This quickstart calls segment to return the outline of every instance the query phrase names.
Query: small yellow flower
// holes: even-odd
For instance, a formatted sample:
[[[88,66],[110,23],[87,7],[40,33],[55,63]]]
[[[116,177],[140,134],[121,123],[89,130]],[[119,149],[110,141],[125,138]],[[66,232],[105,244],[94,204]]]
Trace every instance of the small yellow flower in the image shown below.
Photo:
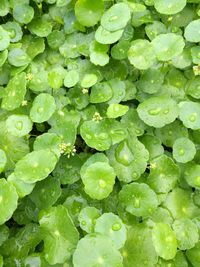
[[[89,90],[84,88],[83,90],[82,88],[82,93],[84,94],[88,94]]]
[[[31,73],[27,73],[26,78],[29,82],[30,81],[33,79],[33,74]]]
[[[100,114],[99,112],[95,112],[93,116],[93,119],[91,120],[96,121],[101,121],[103,119]]]
[[[150,166],[151,169],[153,169],[157,167],[156,163],[152,163]]]
[[[195,65],[197,66],[193,66],[193,71],[195,76],[200,75],[200,65]]]
[[[74,156],[76,152],[76,150],[75,146],[70,143],[62,143],[59,145],[60,151],[60,153],[68,156],[66,157],[69,158],[71,157],[69,156]]]
[[[26,106],[28,104],[27,100],[23,100],[21,105],[24,106]]]

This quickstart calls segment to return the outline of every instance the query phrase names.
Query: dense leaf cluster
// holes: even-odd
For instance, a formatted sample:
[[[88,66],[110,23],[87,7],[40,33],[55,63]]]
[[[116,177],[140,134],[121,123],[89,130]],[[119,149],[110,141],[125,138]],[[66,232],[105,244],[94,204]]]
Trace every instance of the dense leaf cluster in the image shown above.
[[[198,0],[0,0],[0,266],[13,267],[200,267],[200,4]]]

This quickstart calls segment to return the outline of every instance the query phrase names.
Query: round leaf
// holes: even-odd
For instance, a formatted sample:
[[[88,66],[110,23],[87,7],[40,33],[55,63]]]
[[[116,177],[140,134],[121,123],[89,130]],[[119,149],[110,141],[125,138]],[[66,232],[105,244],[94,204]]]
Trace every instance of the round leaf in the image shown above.
[[[95,232],[106,236],[110,238],[113,242],[117,249],[119,249],[123,247],[125,243],[126,239],[126,228],[121,219],[116,215],[112,213],[104,213],[103,215],[98,218],[97,218],[95,226]]]
[[[130,11],[128,5],[124,3],[117,3],[109,8],[103,15],[101,19],[101,24],[103,27],[105,29],[109,31],[116,31],[125,28],[126,24],[127,24],[131,17]]]
[[[6,125],[7,131],[11,134],[15,136],[20,137],[27,135],[32,129],[32,122],[27,115],[10,115],[6,121]]]
[[[44,150],[34,151],[28,154],[20,160],[17,163],[15,167],[14,173],[16,177],[16,178],[28,183],[32,183],[45,179],[53,170],[54,169],[57,162],[57,158],[55,154],[49,150],[45,149],[47,150]]]
[[[137,111],[139,116],[147,125],[152,126],[156,128],[160,128],[174,121],[178,116],[178,107],[175,101],[168,97],[163,96],[157,97],[152,97],[146,100],[138,106]]]
[[[177,242],[175,234],[172,230],[167,224],[163,223],[156,223],[154,227],[152,233],[152,239],[155,249],[159,256],[166,260],[169,260],[174,258],[176,254],[177,250]]]
[[[184,35],[187,41],[192,42],[200,42],[200,19],[196,19],[198,20],[194,20],[189,23],[185,29],[185,31]]]
[[[104,9],[104,5],[103,0],[93,0],[92,2],[89,0],[79,0],[76,2],[75,9],[75,13],[76,17],[80,24],[87,27],[91,27],[98,23],[103,13]]]
[[[77,247],[73,256],[73,261],[74,267],[79,267],[83,266],[85,267],[98,266],[107,267],[105,266],[114,267],[121,267],[123,266],[122,261],[122,257],[119,251],[113,246],[112,242],[108,237],[100,235],[88,235],[80,240],[78,243]],[[89,258],[88,256],[91,252],[92,251],[94,252],[92,254]]]
[[[184,101],[179,103],[179,110],[180,108],[179,115],[180,119],[187,128],[190,128],[194,130],[200,129],[200,104],[196,102],[188,101]]]
[[[174,57],[180,55],[183,51],[185,44],[183,39],[182,36],[178,35],[174,33],[168,33],[164,34],[161,34],[157,36],[153,39],[152,44],[154,48],[157,59],[161,61],[166,61],[170,60]]]
[[[196,149],[194,143],[190,140],[187,138],[186,138],[182,137],[184,138],[179,138],[174,142],[173,149],[173,156],[176,161],[181,163],[185,163],[192,160],[194,157],[196,153]]]
[[[56,106],[55,102],[54,97],[49,94],[43,93],[41,93],[34,99],[32,107],[30,111],[30,117],[33,122],[35,122],[39,123],[44,122],[50,119],[51,115],[52,116],[56,109]]]
[[[3,178],[1,178],[0,181],[0,221],[0,225],[4,224],[6,221],[10,219],[13,213],[17,207],[18,197],[15,187],[10,183],[8,182]]]
[[[177,13],[181,11],[186,5],[186,0],[154,0],[154,4],[155,8],[159,13],[167,15],[172,15]]]
[[[95,34],[95,37],[96,41],[102,44],[111,44],[117,42],[121,37],[123,33],[123,30],[119,30],[112,32],[108,31],[101,26],[99,26]]]
[[[149,41],[145,40],[135,40],[137,41],[133,41],[131,46],[129,50],[128,51],[128,58],[131,64],[134,65],[135,68],[143,70],[150,68],[155,62],[156,56],[155,58],[155,53],[154,49],[152,45]]]
[[[158,205],[158,201],[157,197],[155,193],[147,184],[141,183],[142,184],[136,183],[130,183],[132,184],[125,185],[122,189],[119,194],[119,200],[121,205],[124,206],[126,211],[138,217],[143,216],[143,217],[147,217],[154,212]]]

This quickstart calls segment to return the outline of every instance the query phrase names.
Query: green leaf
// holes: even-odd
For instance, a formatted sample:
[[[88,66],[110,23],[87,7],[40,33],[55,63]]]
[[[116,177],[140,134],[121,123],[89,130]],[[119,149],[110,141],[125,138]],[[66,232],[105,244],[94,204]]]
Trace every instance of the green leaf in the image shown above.
[[[7,59],[8,54],[8,50],[6,48],[4,51],[0,52],[0,67],[2,67],[6,61]]]
[[[33,74],[31,79],[28,85],[29,88],[35,92],[40,92],[47,91],[49,88],[48,79],[48,75],[47,71],[43,70],[42,70],[38,72]]]
[[[148,37],[151,41],[157,36],[161,34],[163,34],[167,33],[167,29],[165,25],[165,24],[161,23],[163,22],[158,21],[154,21],[150,24],[147,24],[145,27],[145,31]]]
[[[77,247],[73,256],[73,261],[74,267],[79,267],[83,266],[85,267],[98,266],[121,267],[123,266],[122,261],[122,257],[119,251],[113,246],[112,242],[108,237],[100,235],[87,235],[87,236],[81,239],[78,243]],[[88,256],[91,252],[92,251],[94,252],[92,254],[89,258]]]
[[[19,42],[17,41],[21,40],[23,34],[20,26],[19,23],[15,22],[7,22],[7,23],[3,25],[3,28],[8,32],[9,32],[10,37],[10,41],[16,43],[14,42]]]
[[[139,179],[140,175],[144,172],[147,166],[147,162],[149,158],[149,154],[142,143],[139,142],[135,137],[131,137],[121,142],[117,145],[108,150],[107,154],[109,158],[110,162],[114,169],[116,173],[119,180],[128,183],[135,180]]]
[[[51,88],[59,90],[61,86],[62,87],[65,74],[65,70],[61,67],[56,67],[54,68],[48,72],[48,82]]]
[[[97,218],[94,231],[97,233],[104,235],[110,238],[113,242],[113,243],[116,247],[118,249],[122,248],[124,245],[127,237],[127,233],[126,228],[121,219],[116,215],[112,213],[105,213],[98,218]]]
[[[9,32],[6,31],[6,29],[5,31],[1,25],[0,28],[0,51],[3,51],[4,50],[9,46],[10,42]]]
[[[96,122],[92,121],[87,121],[83,123],[80,128],[80,133],[82,137],[85,141],[87,145],[101,151],[107,150],[111,145],[112,140],[111,139],[107,132],[107,126],[105,122],[105,121]]]
[[[183,123],[185,127],[190,128],[194,130],[200,129],[200,104],[196,102],[188,101],[184,101],[179,103],[179,115],[180,119]]]
[[[147,184],[134,182],[134,183],[129,184],[122,187],[122,189],[119,194],[119,198],[120,204],[124,207],[126,211],[138,217],[142,216],[143,217],[148,217],[154,212],[158,205],[158,201],[157,197],[155,193]]]
[[[8,56],[8,62],[12,65],[16,67],[22,67],[30,63],[31,59],[30,58],[25,51],[24,51],[20,48],[13,48],[9,51]]]
[[[159,96],[155,97],[152,97],[146,100],[138,106],[137,111],[139,116],[147,125],[152,126],[156,128],[160,128],[164,126],[173,122],[178,116],[178,107],[175,101],[172,99],[168,97],[164,96]]]
[[[197,226],[192,220],[188,219],[181,219],[179,220],[175,220],[172,226],[176,236],[178,244],[178,248],[181,250],[185,250],[190,249],[195,246],[199,239],[198,227]]]
[[[123,3],[117,3],[109,8],[103,15],[101,19],[101,23],[102,27],[108,31],[112,31],[111,32],[119,30],[125,28],[125,27],[130,19],[131,17],[130,10],[127,4]]]
[[[194,42],[195,43],[200,41],[200,19],[196,19],[198,20],[194,20],[189,23],[185,29],[184,37],[185,37],[187,41],[192,42]]]
[[[183,125],[181,121],[177,120],[161,128],[157,128],[155,131],[156,135],[161,140],[164,145],[168,147],[172,147],[176,139],[184,137],[188,138],[188,132],[187,128]]]
[[[116,118],[122,116],[128,112],[129,108],[129,107],[124,105],[118,104],[114,104],[114,103],[110,105],[109,106],[106,113],[108,118]]]
[[[130,62],[135,68],[143,70],[150,68],[155,62],[156,60],[155,53],[154,49],[152,45],[149,41],[145,40],[136,40],[132,42],[131,45],[130,49],[128,51],[128,58]]]
[[[189,218],[191,219],[196,217],[200,215],[199,208],[196,206],[195,205],[192,199],[191,191],[179,188],[175,188],[173,191],[168,194],[166,199],[164,203],[164,207],[166,207],[171,213],[173,217],[173,218],[178,219],[185,218]]]
[[[191,96],[196,99],[200,99],[200,88],[199,84],[200,80],[200,77],[196,76],[198,77],[195,77],[190,81],[189,82],[187,85],[187,89],[186,90],[187,94]]]
[[[2,17],[7,15],[9,13],[10,3],[6,0],[0,0],[0,16],[2,16]]]
[[[50,176],[49,177],[42,181],[37,183],[32,192],[29,196],[30,198],[36,206],[40,209],[45,209],[49,208],[54,205],[54,204],[60,196],[61,194],[60,182],[57,179]]]
[[[152,244],[152,238],[151,229],[147,226],[145,222],[141,222],[141,223],[136,222],[131,224],[132,225],[128,228],[127,239],[127,240],[123,249],[122,247],[123,262],[123,266],[126,267],[134,266],[135,267],[152,267],[156,266],[157,260],[158,262],[158,257],[153,245]]]
[[[14,167],[16,162],[26,155],[29,151],[30,148],[29,148],[27,140],[26,140],[23,138],[16,137],[12,135],[9,134],[6,129],[5,121],[1,121],[0,124],[0,147],[6,154],[7,159],[7,163],[5,167],[5,170],[12,170]]]
[[[55,102],[54,97],[49,94],[43,93],[41,93],[34,99],[32,107],[30,111],[30,117],[33,122],[35,122],[39,123],[44,122],[50,119],[51,115],[52,116],[56,109],[56,106]]]
[[[10,174],[7,178],[7,182],[8,180],[15,188],[19,197],[19,198],[23,198],[31,193],[35,185],[33,182],[33,184],[29,184],[21,180],[16,178],[14,173]]]
[[[117,42],[121,37],[123,33],[123,30],[116,30],[118,31],[111,32],[105,29],[101,26],[100,25],[95,33],[95,37],[96,41],[102,44],[111,44]]]
[[[147,149],[149,153],[149,157],[150,161],[156,158],[164,153],[164,149],[161,143],[160,139],[155,136],[146,134],[141,137],[140,140],[144,145],[146,149]]]
[[[33,147],[35,151],[43,150],[45,149],[49,149],[53,152],[59,157],[60,155],[60,150],[61,138],[57,135],[53,133],[44,133],[44,134],[37,136],[37,137],[34,142]]]
[[[28,24],[33,19],[34,15],[34,11],[33,7],[32,7],[27,4],[18,4],[20,5],[15,5],[13,11],[13,16],[15,20],[22,24]]]
[[[28,183],[33,183],[37,181],[40,181],[46,178],[53,170],[54,169],[57,162],[57,158],[55,154],[48,149],[44,150],[34,151],[28,154],[20,160],[17,163],[15,167],[14,173],[16,177],[16,178]]]
[[[32,122],[27,115],[12,115],[8,117],[6,121],[6,126],[7,130],[10,134],[15,136],[20,137],[27,135],[32,129]]]
[[[196,247],[192,248],[191,249],[186,251],[186,253],[187,257],[192,264],[192,266],[197,267],[199,266],[200,262],[200,241],[194,246]]]
[[[184,177],[187,182],[190,186],[195,188],[200,189],[200,165],[196,164],[193,162],[190,163],[186,165],[185,166],[183,174],[184,174]]]
[[[12,217],[13,213],[16,209],[17,208],[18,196],[15,188],[12,184],[8,182],[3,178],[1,178],[0,181],[0,204],[1,202],[0,209],[0,225],[1,225],[7,221]]]
[[[79,79],[79,73],[75,70],[70,70],[72,71],[68,71],[65,76],[64,81],[64,85],[69,88],[74,86],[78,83]]]
[[[183,37],[174,33],[167,33],[165,34],[161,34],[157,36],[153,39],[152,43],[157,59],[161,61],[166,61],[170,60],[174,57],[180,55],[183,51],[183,49],[185,45],[183,38]]]
[[[115,175],[116,177],[114,170],[109,164],[107,158],[105,163],[97,160],[94,162],[90,164],[86,161],[82,167],[80,172],[82,181],[83,181],[85,191],[91,198],[99,200],[106,198],[112,192],[115,181]],[[91,160],[90,158],[87,160]]]
[[[150,174],[149,174],[147,182],[152,189],[157,193],[167,193],[175,187],[178,181],[180,174],[179,167],[175,164],[171,158],[165,155],[161,155],[160,157],[154,159],[150,164],[151,168],[150,169]]]
[[[104,9],[104,5],[103,0],[95,0],[92,2],[89,0],[78,0],[75,5],[75,13],[76,17],[80,24],[87,27],[91,27],[97,24],[101,17],[103,13]]]
[[[167,15],[172,15],[177,13],[181,11],[186,5],[186,0],[154,0],[154,4],[155,8],[159,13]]]
[[[173,156],[176,161],[181,163],[185,163],[192,160],[194,157],[196,153],[196,149],[194,143],[190,140],[187,138],[183,138],[185,137],[177,139],[176,140],[173,145]]]
[[[65,155],[60,158],[53,172],[53,174],[56,178],[60,180],[61,184],[72,184],[76,182],[80,179],[80,171],[82,163],[82,161],[80,157],[77,154],[72,157],[69,158],[66,156]]]
[[[91,88],[90,98],[90,102],[93,103],[100,103],[105,102],[109,100],[110,100],[113,95],[113,92],[111,86],[106,82],[101,82],[103,83],[98,83]]]
[[[83,78],[81,79],[80,83],[83,88],[87,88],[91,87],[96,84],[96,83],[98,79],[98,77],[94,74],[85,74]]]
[[[65,39],[65,36],[63,32],[56,30],[52,32],[47,36],[47,40],[48,44],[50,47],[51,48],[55,50],[58,50],[60,46],[64,43]]]
[[[16,75],[11,79],[10,80],[5,90],[2,101],[1,106],[4,109],[9,110],[13,110],[19,107],[24,99],[26,92],[26,75],[24,72],[20,72],[22,73]]]
[[[0,173],[3,172],[3,171],[5,167],[7,162],[7,158],[5,153],[4,150],[0,149]]]
[[[84,208],[80,211],[78,218],[80,225],[80,226],[85,232],[89,233],[94,232],[94,229],[96,221],[100,216],[101,215],[100,211],[96,208],[94,207],[90,207],[88,206]]]
[[[36,35],[40,37],[46,37],[51,33],[52,29],[52,24],[50,18],[48,14],[45,14],[40,17],[34,17],[30,24],[29,22],[28,28],[31,33]]]
[[[70,217],[67,209],[61,205],[57,205],[59,206],[49,208],[49,209],[42,211],[39,215],[39,221],[42,231],[44,231],[44,252],[45,258],[49,264],[53,265],[54,264],[63,263],[70,258],[74,251],[76,247],[79,238],[79,234],[72,221]]]
[[[175,257],[177,250],[177,242],[175,234],[172,230],[167,224],[163,223],[158,223],[153,227],[152,234],[152,239],[155,249],[159,256],[166,260],[172,259]]]

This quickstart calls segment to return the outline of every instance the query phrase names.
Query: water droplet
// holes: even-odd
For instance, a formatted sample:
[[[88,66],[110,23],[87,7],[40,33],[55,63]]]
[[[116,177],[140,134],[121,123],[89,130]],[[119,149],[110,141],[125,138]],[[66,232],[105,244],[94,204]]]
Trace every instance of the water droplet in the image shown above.
[[[81,221],[81,225],[85,226],[86,225],[86,221],[82,220],[84,221]]]
[[[97,135],[97,139],[98,138],[102,140],[107,139],[108,138],[108,134],[106,133],[99,133],[101,134]]]
[[[139,208],[140,206],[140,199],[135,197],[134,198],[134,203],[133,204],[135,208]]]
[[[154,108],[156,109],[151,109],[147,112],[151,115],[158,115],[160,113],[161,109],[160,108]]]
[[[42,113],[44,110],[44,108],[42,107],[38,108],[37,111],[38,113]]]
[[[195,179],[195,184],[196,186],[200,186],[200,176],[197,176]]]
[[[185,154],[185,150],[184,149],[180,149],[178,153],[180,156],[184,155]]]
[[[134,159],[134,157],[130,149],[125,141],[121,143],[120,143],[116,149],[115,154],[115,156],[118,162],[126,166],[130,165],[131,163]]]
[[[135,131],[137,135],[141,134],[141,130],[140,129],[136,129]]]
[[[114,111],[118,112],[119,110],[119,106],[117,105],[115,106],[114,107]]]
[[[92,136],[88,134],[85,135],[86,139],[87,139],[91,140],[92,138]]]
[[[113,16],[109,18],[110,23],[111,22],[114,21],[118,19],[118,16]]]
[[[99,181],[99,185],[103,190],[107,185],[107,183],[102,179],[100,179]]]
[[[116,223],[112,225],[112,230],[115,231],[119,231],[121,228],[121,224],[120,223]]]
[[[138,178],[138,174],[135,172],[132,173],[132,178],[135,179],[137,179]]]
[[[192,113],[194,114],[190,115],[189,119],[191,122],[195,122],[196,120],[197,114],[196,113]]]
[[[165,238],[166,242],[172,242],[173,240],[174,239],[170,236],[168,236]]]
[[[169,113],[169,109],[167,109],[163,111],[164,114],[168,114]]]
[[[23,128],[23,122],[21,121],[17,121],[17,122],[15,126],[18,130],[22,130]]]

